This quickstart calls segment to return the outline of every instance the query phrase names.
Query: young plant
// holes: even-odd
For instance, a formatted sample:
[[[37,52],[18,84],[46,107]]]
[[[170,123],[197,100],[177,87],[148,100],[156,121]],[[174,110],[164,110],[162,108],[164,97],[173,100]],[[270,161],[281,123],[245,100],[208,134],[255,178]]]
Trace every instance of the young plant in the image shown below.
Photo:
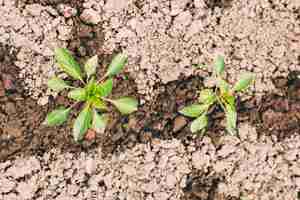
[[[237,132],[236,128],[237,122],[236,100],[235,96],[238,92],[242,92],[247,89],[254,80],[254,75],[250,73],[246,73],[242,75],[239,80],[232,87],[224,78],[224,69],[225,65],[223,57],[219,56],[215,61],[214,66],[214,70],[213,75],[215,79],[216,84],[214,89],[205,89],[201,91],[199,95],[198,102],[192,105],[186,107],[178,112],[188,117],[196,118],[191,124],[190,128],[192,133],[200,132],[204,133],[208,124],[208,119],[207,115],[210,108],[216,104],[219,104],[225,113],[226,119],[226,129],[231,135],[235,135]]]
[[[77,88],[68,84],[63,80],[57,77],[54,77],[48,81],[48,87],[54,91],[59,92],[65,89],[69,89],[68,98],[76,101],[73,105],[67,108],[61,107],[53,111],[47,115],[45,122],[48,126],[58,126],[63,124],[67,119],[72,108],[79,103],[83,104],[83,108],[75,120],[73,126],[73,136],[76,142],[82,141],[85,137],[86,133],[90,128],[97,132],[105,131],[104,130],[108,121],[107,114],[104,113],[108,110],[107,103],[114,105],[122,114],[127,115],[137,110],[138,102],[136,99],[129,97],[124,97],[114,100],[107,97],[112,93],[113,85],[113,80],[112,78],[122,70],[127,61],[127,56],[123,54],[116,55],[108,67],[107,71],[100,80],[96,81],[96,71],[98,64],[98,57],[94,56],[87,61],[84,66],[84,73],[82,73],[82,69],[72,56],[68,50],[61,48],[55,48],[55,57],[59,67],[73,79],[78,80],[82,83],[82,87]]]

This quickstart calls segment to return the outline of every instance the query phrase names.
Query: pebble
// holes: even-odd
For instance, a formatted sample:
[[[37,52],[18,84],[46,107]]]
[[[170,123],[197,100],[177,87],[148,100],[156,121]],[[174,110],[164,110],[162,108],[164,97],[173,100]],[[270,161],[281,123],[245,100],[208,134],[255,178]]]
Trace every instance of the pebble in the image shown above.
[[[85,9],[80,16],[80,19],[86,23],[90,24],[94,24],[94,25],[98,24],[101,20],[101,15],[100,17],[99,13],[92,9]]]
[[[7,102],[5,105],[5,111],[8,115],[12,115],[12,114],[16,113],[16,109],[15,104],[11,102]]]
[[[176,117],[174,121],[173,132],[176,132],[180,130],[185,127],[187,123],[187,119],[186,118],[182,116],[177,116],[179,117]]]
[[[5,91],[2,81],[0,81],[0,97],[6,96],[5,95]]]
[[[11,75],[7,74],[5,76],[4,74],[2,78],[3,80],[3,85],[4,89],[9,90],[11,90],[15,89],[15,85],[13,83],[13,77]]]
[[[86,173],[90,175],[95,173],[96,171],[96,163],[94,159],[92,158],[88,158],[86,162]]]
[[[77,10],[74,8],[73,8],[70,6],[64,4],[60,4],[59,6],[58,4],[58,9],[61,14],[66,18],[68,18],[73,17],[77,15]]]

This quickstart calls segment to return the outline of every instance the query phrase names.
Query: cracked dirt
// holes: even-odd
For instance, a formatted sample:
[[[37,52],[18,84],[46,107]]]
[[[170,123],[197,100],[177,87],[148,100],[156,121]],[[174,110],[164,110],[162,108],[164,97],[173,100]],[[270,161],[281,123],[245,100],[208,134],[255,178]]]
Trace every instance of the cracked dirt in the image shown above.
[[[267,200],[276,199],[297,200],[300,185],[299,140],[300,108],[299,104],[300,86],[299,76],[300,4],[298,0],[108,0],[40,0],[0,0],[0,196],[0,200],[19,199],[94,199],[199,200],[237,200],[244,197],[250,200]],[[70,105],[69,100],[47,90],[45,83],[52,74],[64,75],[55,66],[52,50],[56,46],[68,47],[80,62],[95,54],[101,57],[101,74],[114,52],[124,51],[130,56],[125,74],[117,77],[120,84],[115,86],[113,95],[134,95],[142,101],[139,112],[124,118],[115,113],[105,134],[97,136],[96,140],[81,146],[74,144],[70,134],[70,120],[64,127],[48,128],[40,125],[48,111],[58,105]],[[227,136],[223,129],[224,117],[219,109],[211,113],[208,135],[196,137],[189,132],[190,120],[177,114],[177,109],[195,101],[198,89],[210,84],[211,67],[198,68],[191,66],[197,64],[210,66],[215,56],[221,54],[226,58],[227,78],[233,83],[243,71],[250,71],[256,74],[256,82],[249,92],[238,100],[240,138]]]

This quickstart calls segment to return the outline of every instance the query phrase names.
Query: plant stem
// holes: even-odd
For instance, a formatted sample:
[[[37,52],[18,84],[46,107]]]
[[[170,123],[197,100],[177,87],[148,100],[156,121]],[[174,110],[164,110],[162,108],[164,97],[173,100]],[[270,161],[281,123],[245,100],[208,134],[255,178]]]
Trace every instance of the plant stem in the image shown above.
[[[82,79],[80,79],[81,83],[84,83],[82,84],[86,85],[85,81]]]
[[[113,101],[113,100],[103,97],[100,98],[108,102],[112,103]]]
[[[97,84],[100,84],[103,80],[104,82],[104,79],[108,76],[104,75],[98,82],[97,80]]]
[[[225,113],[226,111],[225,107],[222,102],[218,95],[215,93],[217,100],[220,105],[224,111]]]

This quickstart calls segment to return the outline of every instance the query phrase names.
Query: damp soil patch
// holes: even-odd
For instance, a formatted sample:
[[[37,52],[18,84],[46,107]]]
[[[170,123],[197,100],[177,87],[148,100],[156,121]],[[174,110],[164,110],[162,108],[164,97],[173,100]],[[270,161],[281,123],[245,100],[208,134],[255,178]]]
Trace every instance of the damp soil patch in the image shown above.
[[[14,90],[6,90],[5,95],[0,98],[1,105],[0,110],[1,123],[0,128],[1,133],[0,140],[1,144],[0,159],[4,160],[16,154],[23,154],[28,155],[37,154],[41,154],[48,151],[53,148],[58,148],[70,152],[76,152],[87,151],[99,147],[103,148],[104,155],[118,151],[123,151],[128,148],[133,148],[136,144],[151,142],[154,138],[167,139],[176,138],[182,140],[187,146],[191,140],[195,140],[195,136],[189,132],[190,119],[183,117],[177,112],[179,108],[196,101],[197,97],[197,91],[202,88],[202,79],[198,77],[192,77],[172,82],[164,86],[159,86],[160,93],[152,102],[141,105],[137,112],[129,116],[121,116],[116,112],[111,112],[110,122],[104,135],[98,135],[94,141],[86,142],[82,145],[75,144],[72,138],[71,129],[73,120],[77,112],[73,112],[67,123],[59,127],[53,128],[45,127],[42,123],[47,113],[54,108],[60,105],[68,106],[72,103],[62,95],[50,101],[49,104],[43,107],[38,106],[34,100],[24,95],[27,91],[23,91],[20,80],[14,79]],[[239,123],[244,122],[250,123],[257,128],[258,133],[270,135],[276,135],[280,140],[296,132],[299,132],[300,116],[300,105],[299,101],[300,85],[298,80],[289,77],[286,82],[281,88],[283,92],[281,96],[273,94],[267,95],[259,100],[254,98],[244,102],[238,101]],[[222,120],[224,120],[224,114],[220,109],[216,108],[214,112],[209,115],[210,121],[207,133],[212,139],[217,146],[218,144],[218,139],[226,133],[222,124]],[[116,97],[126,95],[139,97],[134,82],[126,74],[119,77],[115,86],[113,96]],[[2,62],[2,82],[4,77],[12,77],[17,72],[13,70],[12,63],[7,62],[8,58],[6,58],[6,62]],[[10,72],[3,69],[9,69],[4,65],[9,65]],[[201,141],[201,136],[197,136],[196,140]]]

